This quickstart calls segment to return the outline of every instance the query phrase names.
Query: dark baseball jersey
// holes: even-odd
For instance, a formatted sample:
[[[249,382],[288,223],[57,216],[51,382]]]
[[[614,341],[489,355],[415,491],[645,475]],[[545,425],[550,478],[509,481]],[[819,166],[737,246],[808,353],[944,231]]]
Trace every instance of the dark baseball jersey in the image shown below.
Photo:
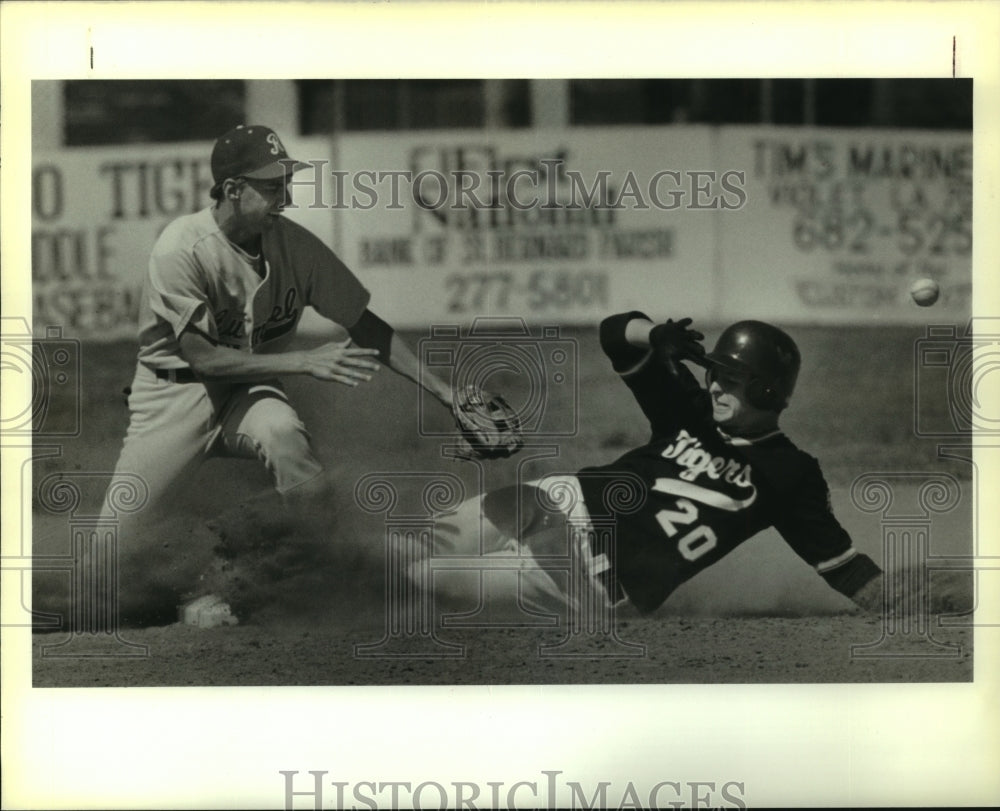
[[[682,583],[707,568],[766,527],[774,526],[796,553],[819,572],[832,587],[850,596],[880,571],[868,556],[855,552],[850,537],[832,514],[828,488],[816,459],[796,447],[779,429],[755,438],[729,437],[713,422],[710,396],[681,363],[668,365],[656,360],[651,352],[630,345],[625,338],[625,325],[634,318],[647,318],[642,313],[634,312],[608,318],[601,324],[601,345],[650,422],[650,441],[604,466],[584,468],[577,474],[592,523],[614,526],[615,549],[603,549],[612,561],[614,575],[632,603],[646,613],[655,609]]]

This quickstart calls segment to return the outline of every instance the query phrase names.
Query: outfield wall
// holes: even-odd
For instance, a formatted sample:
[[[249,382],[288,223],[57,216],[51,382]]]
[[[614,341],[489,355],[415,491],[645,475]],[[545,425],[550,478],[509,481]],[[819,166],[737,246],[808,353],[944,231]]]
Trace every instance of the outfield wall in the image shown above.
[[[477,315],[515,315],[544,324],[591,324],[609,311],[637,308],[659,317],[677,313],[717,322],[754,317],[786,323],[865,324],[926,323],[928,312],[912,304],[906,292],[911,280],[927,275],[939,280],[944,294],[933,312],[937,321],[966,321],[971,309],[971,138],[968,134],[796,128],[673,126],[668,127],[382,133],[285,140],[290,154],[313,165],[296,176],[290,217],[308,226],[337,251],[373,293],[373,309],[398,327],[467,323]],[[170,219],[208,205],[210,143],[190,144],[68,149],[33,155],[32,269],[35,329],[57,324],[76,337],[130,335],[149,248]]]

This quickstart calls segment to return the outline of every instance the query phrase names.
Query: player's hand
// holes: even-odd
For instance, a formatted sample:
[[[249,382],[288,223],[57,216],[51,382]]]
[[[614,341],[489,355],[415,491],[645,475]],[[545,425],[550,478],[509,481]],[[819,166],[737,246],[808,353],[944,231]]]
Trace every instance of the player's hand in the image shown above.
[[[354,346],[349,338],[339,342],[331,342],[302,353],[305,373],[320,380],[340,383],[352,386],[371,380],[371,373],[379,371],[380,367],[373,359],[379,354],[377,349]]]
[[[698,331],[690,328],[692,318],[683,318],[676,322],[670,319],[664,323],[656,326],[650,331],[649,338],[650,344],[660,361],[677,360],[686,358],[699,358],[705,355],[705,349],[701,343],[704,339],[704,335]]]

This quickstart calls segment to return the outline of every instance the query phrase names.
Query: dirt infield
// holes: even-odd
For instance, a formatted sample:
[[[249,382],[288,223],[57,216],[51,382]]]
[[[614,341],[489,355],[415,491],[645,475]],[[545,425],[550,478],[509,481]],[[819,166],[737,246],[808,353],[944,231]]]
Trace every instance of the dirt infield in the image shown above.
[[[852,653],[852,648],[877,642],[883,637],[880,619],[846,616],[704,618],[676,616],[620,619],[617,638],[584,639],[571,656],[565,650],[565,633],[524,629],[448,630],[439,634],[440,641],[409,639],[375,652],[358,646],[376,647],[385,637],[377,625],[344,630],[318,617],[287,624],[275,622],[205,630],[178,625],[122,632],[128,642],[148,646],[148,657],[84,661],[72,658],[36,658],[35,687],[408,685],[631,684],[962,682],[972,681],[972,629],[936,629],[934,645],[913,645],[910,650],[871,650],[869,659]],[[35,636],[36,657],[42,645],[57,642],[53,635]]]
[[[442,440],[420,435],[414,388],[386,373],[355,392],[306,380],[291,380],[288,387],[323,459],[340,483],[329,537],[281,545],[253,535],[253,524],[228,523],[229,547],[207,525],[221,513],[269,488],[264,472],[248,461],[209,461],[173,514],[150,529],[163,538],[164,555],[188,555],[193,562],[223,561],[242,575],[230,580],[232,602],[242,618],[238,627],[204,630],[175,625],[121,630],[121,640],[88,637],[74,640],[60,630],[33,634],[33,681],[36,686],[737,683],[920,682],[971,681],[973,636],[967,618],[928,616],[928,624],[875,646],[889,628],[882,616],[860,616],[850,602],[828,589],[772,532],[753,539],[681,589],[651,618],[620,610],[612,633],[571,634],[561,627],[440,627],[436,622],[408,635],[391,631],[384,595],[385,517],[360,510],[353,488],[364,475],[446,474],[458,479],[468,494],[499,484],[607,460],[646,439],[641,414],[598,353],[593,330],[570,332],[579,347],[579,431],[545,458],[517,457],[482,467],[441,458]],[[799,390],[783,424],[794,441],[820,459],[832,487],[835,510],[859,548],[881,561],[883,549],[881,516],[859,508],[850,486],[864,473],[917,475],[897,496],[915,502],[922,478],[944,476],[958,488],[959,502],[928,523],[932,554],[958,556],[972,553],[972,498],[968,465],[938,458],[934,442],[913,435],[913,353],[920,329],[842,330],[813,328],[796,331],[806,362]],[[84,345],[81,434],[62,443],[60,455],[33,463],[35,486],[51,476],[112,470],[128,418],[119,392],[130,378],[134,346]],[[65,555],[69,546],[67,517],[43,510],[35,492],[33,541],[35,555]],[[972,606],[972,582],[968,574],[936,572],[930,580],[933,607],[952,615]],[[56,611],[69,586],[65,572],[35,573],[34,606]],[[142,656],[64,657],[88,647],[108,653],[146,653]],[[448,429],[448,414],[426,412],[432,428]],[[923,405],[946,416],[945,393]],[[100,491],[85,493],[83,509],[99,504]],[[516,391],[519,380],[495,380],[497,388]]]

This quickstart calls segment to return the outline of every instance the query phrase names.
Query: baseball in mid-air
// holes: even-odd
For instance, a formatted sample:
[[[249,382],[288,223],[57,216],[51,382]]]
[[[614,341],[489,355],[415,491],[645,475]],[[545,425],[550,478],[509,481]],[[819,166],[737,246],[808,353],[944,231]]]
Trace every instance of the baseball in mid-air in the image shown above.
[[[939,285],[933,279],[927,278],[924,278],[914,281],[910,288],[910,294],[914,301],[920,306],[926,307],[932,305],[938,300],[940,293]]]

